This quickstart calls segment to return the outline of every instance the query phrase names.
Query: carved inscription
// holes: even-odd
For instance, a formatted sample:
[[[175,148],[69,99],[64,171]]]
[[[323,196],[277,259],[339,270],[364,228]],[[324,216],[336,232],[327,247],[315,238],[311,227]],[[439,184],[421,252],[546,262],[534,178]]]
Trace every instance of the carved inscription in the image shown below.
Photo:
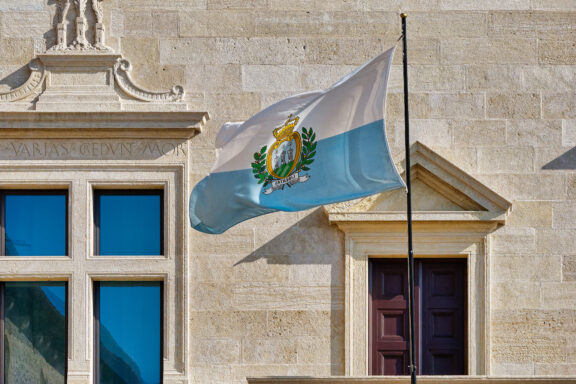
[[[41,159],[52,160],[66,160],[70,159],[87,160],[129,160],[150,159],[171,158],[182,159],[186,157],[186,148],[184,142],[154,141],[127,141],[97,140],[93,141],[71,140],[62,141],[54,140],[17,140],[0,142],[0,159],[33,160]]]

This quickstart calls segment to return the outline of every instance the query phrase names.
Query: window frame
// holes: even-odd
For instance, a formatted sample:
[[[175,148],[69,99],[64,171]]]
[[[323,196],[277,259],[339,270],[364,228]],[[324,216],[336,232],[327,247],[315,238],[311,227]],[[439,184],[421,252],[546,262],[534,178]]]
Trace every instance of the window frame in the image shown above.
[[[165,238],[164,233],[166,216],[165,218],[164,197],[164,189],[96,189],[93,189],[93,224],[94,228],[93,235],[93,257],[132,257],[136,256],[153,257],[165,257]],[[147,195],[158,195],[160,198],[160,239],[160,255],[100,255],[100,197],[106,195],[121,195],[125,196],[134,195],[138,196]]]
[[[165,281],[163,280],[94,280],[92,284],[93,325],[93,370],[94,384],[99,384],[100,380],[100,373],[99,369],[100,363],[100,286],[102,282],[130,282],[134,283],[143,282],[159,282],[160,294],[160,349],[159,353],[160,363],[160,384],[164,384],[164,354],[165,330],[164,326],[165,306],[165,299],[164,295]],[[4,384],[2,381],[0,384]]]
[[[65,355],[64,370],[64,382],[68,383],[68,368],[70,347],[69,342],[70,321],[69,304],[70,297],[69,290],[69,280],[29,281],[19,281],[0,281],[0,384],[5,384],[5,346],[4,342],[5,322],[5,314],[4,310],[5,296],[5,284],[13,282],[34,283],[55,282],[60,282],[64,283],[65,293],[65,312],[64,316],[65,320],[65,350],[64,357]]]
[[[70,221],[69,214],[70,211],[69,206],[70,198],[68,189],[0,189],[0,257],[21,257],[25,258],[44,257],[70,257],[70,249],[69,242],[70,238],[69,229],[70,229],[69,222]],[[65,196],[65,255],[38,256],[12,256],[6,255],[6,195],[61,195]]]

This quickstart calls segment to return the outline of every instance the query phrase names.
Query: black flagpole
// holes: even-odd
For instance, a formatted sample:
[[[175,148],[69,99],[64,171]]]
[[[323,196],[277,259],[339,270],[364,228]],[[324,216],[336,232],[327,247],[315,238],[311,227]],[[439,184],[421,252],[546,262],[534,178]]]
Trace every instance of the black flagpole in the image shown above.
[[[403,76],[404,80],[405,132],[405,147],[406,165],[405,169],[407,190],[407,214],[408,236],[408,267],[409,289],[409,352],[410,362],[409,367],[411,378],[411,383],[416,384],[417,380],[416,374],[415,353],[415,330],[414,297],[414,267],[413,244],[412,221],[411,183],[410,172],[410,152],[408,98],[408,79],[407,56],[406,21],[407,13],[401,13],[402,26],[403,48]]]

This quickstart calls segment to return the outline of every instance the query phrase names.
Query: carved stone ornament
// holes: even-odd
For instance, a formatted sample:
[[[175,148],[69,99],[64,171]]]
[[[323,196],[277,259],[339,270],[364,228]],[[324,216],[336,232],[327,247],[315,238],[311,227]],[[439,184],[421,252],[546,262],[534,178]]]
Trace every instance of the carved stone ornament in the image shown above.
[[[127,94],[139,100],[154,102],[169,102],[182,101],[184,94],[184,88],[178,85],[173,87],[171,91],[162,93],[147,91],[135,85],[131,79],[129,73],[132,70],[131,65],[126,59],[120,59],[116,64],[114,70],[114,76],[119,87]]]
[[[33,59],[29,64],[29,66],[31,73],[28,79],[24,84],[19,87],[9,91],[5,92],[0,92],[0,102],[6,102],[17,101],[25,98],[29,96],[39,89],[43,83],[45,78],[45,72],[44,67],[37,59]]]
[[[86,8],[88,0],[57,0],[58,23],[56,27],[57,43],[48,50],[51,52],[91,51],[111,52],[113,50],[104,44],[105,32],[103,21],[103,17],[102,0],[91,0],[91,11],[94,15],[96,20],[94,27],[93,43],[90,43],[86,35],[87,27]],[[67,28],[67,18],[73,7],[75,14],[75,35],[70,44],[68,43]]]
[[[1,102],[18,102],[14,106],[23,109],[42,111],[108,111],[162,109],[161,104],[170,104],[170,110],[177,111],[187,110],[187,105],[183,102],[184,88],[178,85],[166,92],[149,91],[135,84],[131,77],[131,64],[119,54],[115,53],[104,44],[104,33],[102,0],[58,0],[57,43],[43,54],[39,54],[28,64],[31,72],[27,81],[15,89],[5,92],[0,92],[0,111],[8,108]],[[75,35],[73,39],[66,36],[68,20],[72,17],[71,12],[75,12]],[[86,14],[88,4],[94,15],[95,26],[88,28]],[[94,30],[94,39],[90,42],[86,35],[86,30]]]

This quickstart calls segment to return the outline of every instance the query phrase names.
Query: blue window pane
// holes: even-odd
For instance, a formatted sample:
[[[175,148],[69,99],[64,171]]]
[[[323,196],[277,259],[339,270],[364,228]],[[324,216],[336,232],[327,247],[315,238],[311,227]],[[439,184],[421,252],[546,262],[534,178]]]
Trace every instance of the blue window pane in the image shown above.
[[[63,194],[5,194],[5,248],[7,256],[66,256],[66,213],[67,197]]]
[[[154,194],[133,194],[121,193],[117,194],[104,193],[95,195],[99,209],[99,255],[162,255],[161,232],[162,214],[162,198],[160,193]]]
[[[66,364],[67,360],[66,345],[66,282],[45,282],[19,283],[5,283],[4,309],[5,313],[4,332],[4,361],[5,367],[4,378],[6,383],[31,383],[66,384]]]
[[[99,370],[100,384],[128,383],[133,384],[161,384],[161,292],[162,282],[101,282],[99,290],[99,317],[100,321],[99,332]]]

